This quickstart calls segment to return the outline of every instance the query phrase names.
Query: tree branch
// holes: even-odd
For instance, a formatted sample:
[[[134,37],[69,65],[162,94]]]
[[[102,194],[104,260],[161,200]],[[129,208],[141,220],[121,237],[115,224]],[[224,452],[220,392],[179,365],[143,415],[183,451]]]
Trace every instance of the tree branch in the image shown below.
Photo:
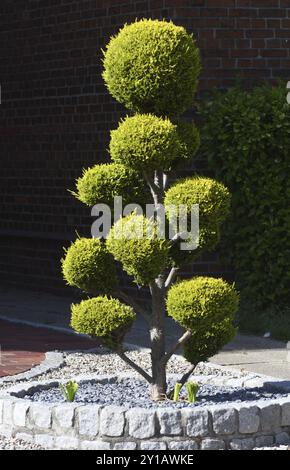
[[[168,289],[172,284],[176,278],[177,274],[177,273],[179,269],[178,267],[173,267],[170,271],[168,276],[165,282],[165,288]]]
[[[159,170],[154,172],[154,182],[156,186],[159,190],[161,192],[163,192],[164,186],[164,173],[161,171]]]
[[[128,357],[125,355],[124,351],[120,350],[114,350],[115,353],[125,362],[129,365],[145,379],[145,380],[151,384],[153,381],[151,376],[133,361]]]
[[[171,240],[172,244],[174,244],[182,240],[185,240],[185,238],[187,234],[186,232],[179,232],[174,235],[174,236]]]
[[[160,190],[160,189],[154,180],[154,176],[152,179],[145,171],[144,173],[144,178],[148,185],[150,189],[151,195],[152,195],[155,206],[157,206],[158,202],[158,194]]]
[[[179,339],[175,344],[171,350],[165,354],[161,360],[161,361],[163,364],[167,364],[167,363],[171,357],[179,348],[181,346],[192,336],[192,332],[188,330],[179,338]]]
[[[118,291],[117,294],[118,297],[133,308],[134,311],[142,316],[147,322],[148,323],[150,323],[150,316],[147,310],[136,302],[133,298],[126,294],[122,291]]]
[[[191,364],[191,365],[184,375],[183,375],[178,383],[181,383],[183,385],[186,383],[190,376],[194,371],[196,367],[196,364]]]
[[[168,175],[165,173],[163,173],[163,190],[166,190],[168,183]]]

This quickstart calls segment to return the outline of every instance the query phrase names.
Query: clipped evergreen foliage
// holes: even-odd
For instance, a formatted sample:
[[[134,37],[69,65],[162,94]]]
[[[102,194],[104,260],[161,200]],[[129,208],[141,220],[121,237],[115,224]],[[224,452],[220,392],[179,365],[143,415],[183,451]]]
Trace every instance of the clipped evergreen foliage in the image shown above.
[[[172,165],[173,169],[177,168],[191,161],[197,152],[200,146],[200,134],[198,129],[194,123],[182,120],[176,122],[177,127],[177,131],[181,145],[181,149],[180,154],[177,158]]]
[[[131,168],[127,168],[120,164],[113,163],[109,164],[100,164],[83,171],[83,175],[77,181],[77,193],[74,194],[79,200],[89,206],[93,206],[98,203],[107,204],[112,209],[114,206],[114,196],[122,196],[123,200],[123,206],[131,203],[135,203],[144,206],[148,200],[149,195],[149,191],[144,184],[144,180],[136,171]]]
[[[99,239],[93,238],[80,238],[75,241],[66,251],[65,257],[62,261],[62,270],[64,278],[70,286],[77,287],[85,292],[94,293],[108,293],[114,291],[117,285],[117,279],[114,261],[112,256],[108,251],[103,243]]]
[[[71,325],[73,329],[79,333],[86,334],[92,337],[96,337],[101,339],[103,343],[110,347],[116,346],[121,343],[125,335],[130,328],[135,319],[136,316],[132,308],[122,303],[118,299],[109,298],[106,296],[99,296],[86,300],[84,300],[78,304],[73,304],[71,309],[72,313],[71,320]]]
[[[133,276],[136,283],[141,286],[148,284],[152,281],[162,272],[166,265],[168,253],[168,241],[158,238],[155,224],[152,220],[146,219],[144,216],[135,213],[123,218],[116,222],[110,231],[106,243],[108,250],[114,257],[117,261],[121,262],[123,268],[128,274]]]
[[[212,327],[211,325],[221,322],[226,318],[233,316],[237,310],[239,301],[239,297],[233,285],[230,285],[221,279],[206,277],[194,277],[193,279],[182,281],[171,287],[168,293],[167,302],[167,310],[169,315],[183,327],[192,331],[198,330],[201,320],[203,325],[203,329]]]
[[[114,196],[123,196],[125,203],[143,203],[148,199],[159,214],[160,203],[165,203],[167,216],[164,227],[157,225],[155,220],[127,209],[123,218],[117,220],[109,232],[104,247],[98,239],[78,239],[68,250],[62,264],[64,276],[68,283],[99,296],[72,306],[71,326],[78,332],[99,338],[101,342],[116,352],[149,382],[152,401],[165,400],[168,386],[166,378],[166,361],[164,355],[164,336],[165,302],[168,314],[184,328],[191,331],[193,336],[185,348],[185,356],[192,361],[205,359],[231,338],[234,332],[231,322],[238,306],[238,295],[234,288],[221,279],[198,277],[172,285],[176,271],[168,268],[215,246],[219,238],[220,226],[229,211],[230,199],[228,191],[222,184],[208,178],[193,177],[177,182],[164,195],[167,179],[171,180],[173,171],[187,164],[194,156],[200,144],[199,133],[194,124],[181,119],[182,113],[193,105],[200,68],[199,51],[192,36],[185,29],[170,22],[145,19],[123,27],[117,35],[111,39],[104,53],[104,80],[111,95],[133,112],[119,123],[119,127],[111,132],[110,153],[113,163],[98,165],[86,171],[78,181],[76,197],[90,206],[99,203],[112,205]],[[150,287],[151,312],[148,330],[154,337],[151,346],[151,375],[126,357],[119,345],[136,317],[133,309],[106,294],[124,298],[129,305],[134,302],[118,289],[113,258],[120,263],[124,270],[140,286]],[[179,244],[167,237],[166,227],[172,229],[172,217],[169,206],[188,205],[181,232],[189,232],[188,217],[192,205],[200,205],[200,242],[197,250],[176,252]],[[147,318],[147,310],[136,302],[135,307],[137,312]]]
[[[198,248],[194,250],[181,250],[180,247],[181,242],[174,243],[170,249],[170,258],[173,265],[179,266],[193,262],[206,251],[211,251],[215,249],[220,239],[220,226],[228,214],[230,205],[230,195],[226,187],[222,184],[210,178],[194,176],[177,182],[168,189],[165,196],[165,206],[168,219],[172,222],[176,209],[181,205],[186,205],[188,209],[187,212],[187,225],[189,232],[191,228],[189,223],[191,223],[190,212],[192,205],[198,204],[199,208],[199,233]],[[170,205],[175,207],[172,213]]]
[[[183,27],[177,26],[170,22],[147,19],[124,26],[115,37],[112,37],[104,54],[104,68],[103,77],[109,91],[114,98],[128,108],[136,112],[147,113],[153,113],[157,115],[170,116],[180,115],[192,105],[197,86],[200,69],[200,60],[199,51],[193,38]]]
[[[229,212],[230,204],[230,194],[227,188],[221,183],[210,178],[194,176],[177,182],[168,189],[165,196],[165,207],[171,205],[177,206],[181,205],[186,205],[190,214],[191,206],[197,204],[199,205],[199,217],[201,225],[214,222],[220,224],[224,221]],[[170,221],[170,211],[167,211],[168,216]]]
[[[226,318],[222,321],[218,323],[214,323],[209,326],[207,324],[203,329],[203,321],[204,317],[200,316],[199,319],[200,321],[196,328],[192,331],[192,336],[186,342],[183,349],[183,354],[187,361],[195,365],[202,361],[205,361],[215,355],[236,336],[237,330],[233,325],[232,317]]]
[[[171,123],[169,119],[165,119],[149,114],[138,114],[132,117],[128,117],[120,123],[119,127],[115,130],[111,131],[110,152],[112,159],[116,162],[139,171],[144,171],[160,169],[169,169],[173,160],[179,156],[181,151],[181,144],[179,140],[176,126]]]

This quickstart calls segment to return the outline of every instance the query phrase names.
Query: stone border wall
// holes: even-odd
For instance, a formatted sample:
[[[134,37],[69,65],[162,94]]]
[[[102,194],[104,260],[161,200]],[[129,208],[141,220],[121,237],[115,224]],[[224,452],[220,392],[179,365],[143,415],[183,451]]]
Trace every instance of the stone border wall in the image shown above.
[[[112,406],[65,404],[45,404],[33,402],[22,398],[28,390],[34,391],[44,386],[49,387],[59,385],[57,380],[44,383],[20,384],[2,392],[0,399],[0,434],[16,437],[52,449],[109,450],[134,449],[149,450],[213,450],[224,449],[243,450],[275,444],[288,444],[290,431],[290,398],[262,400],[249,403],[211,406],[207,408],[198,406],[193,409],[178,409],[166,408],[157,409],[128,408]]]

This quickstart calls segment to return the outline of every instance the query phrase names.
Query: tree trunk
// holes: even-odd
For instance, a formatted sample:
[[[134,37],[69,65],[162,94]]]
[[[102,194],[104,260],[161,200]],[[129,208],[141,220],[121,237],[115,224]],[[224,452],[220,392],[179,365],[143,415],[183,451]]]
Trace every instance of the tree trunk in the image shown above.
[[[164,355],[165,351],[164,322],[165,318],[165,293],[164,280],[163,276],[160,276],[150,287],[152,298],[152,319],[150,329],[151,350],[152,370],[152,384],[150,388],[151,398],[156,401],[163,400],[166,398],[167,381],[166,378],[166,366],[161,359]]]
[[[165,352],[165,333],[164,328],[166,307],[165,306],[165,300],[166,292],[164,275],[160,274],[156,280],[149,285],[152,298],[152,312],[150,329],[151,351],[152,373],[152,382],[150,388],[151,398],[156,401],[165,400],[166,398],[167,387],[166,372],[166,364],[161,360],[164,356]],[[164,185],[165,179],[163,173],[155,171],[153,181],[149,178],[148,183],[153,197],[156,213],[157,215],[158,205],[163,203],[164,199]]]

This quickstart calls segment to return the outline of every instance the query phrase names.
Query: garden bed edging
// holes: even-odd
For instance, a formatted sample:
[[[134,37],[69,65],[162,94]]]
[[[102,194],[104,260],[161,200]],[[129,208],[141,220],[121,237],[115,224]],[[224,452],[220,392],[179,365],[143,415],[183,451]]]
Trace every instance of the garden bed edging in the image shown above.
[[[279,398],[239,403],[235,403],[189,408],[176,409],[163,407],[156,409],[129,408],[109,405],[66,403],[47,404],[23,399],[27,392],[57,385],[63,381],[52,380],[44,382],[22,383],[0,392],[0,434],[14,437],[37,444],[49,449],[112,450],[136,450],[213,450],[224,449],[243,450],[279,444],[288,444],[290,440],[290,397]],[[289,382],[277,381],[272,384],[276,388],[280,385],[289,388]],[[98,376],[98,380],[108,380],[113,376]]]

